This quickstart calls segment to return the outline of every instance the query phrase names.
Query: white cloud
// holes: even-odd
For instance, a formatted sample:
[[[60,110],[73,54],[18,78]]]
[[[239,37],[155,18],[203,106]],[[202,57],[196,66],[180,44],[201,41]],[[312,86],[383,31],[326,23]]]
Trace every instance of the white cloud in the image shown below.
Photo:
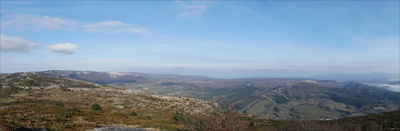
[[[10,37],[6,35],[2,34],[1,35],[1,51],[6,52],[10,52],[25,53],[29,53],[30,49],[32,49],[40,46],[40,44],[38,43],[33,43],[20,37]]]
[[[141,34],[152,33],[145,28],[138,27],[119,21],[112,21],[112,20],[96,22],[82,22],[77,20],[69,19],[65,19],[54,17],[45,16],[30,14],[11,14],[4,17],[7,20],[1,21],[1,29],[9,30],[7,29],[16,30],[33,30],[37,31],[44,30],[80,30],[85,32],[100,33],[128,33]]]
[[[179,6],[183,7],[186,11],[185,13],[182,13],[178,15],[183,17],[186,16],[190,16],[195,15],[199,16],[203,15],[203,12],[207,10],[207,6],[201,5],[186,5],[184,2],[180,1],[175,2],[180,5]]]
[[[59,44],[48,46],[47,47],[48,49],[55,53],[63,53],[67,55],[73,54],[77,49],[77,44],[67,43],[57,43]]]
[[[76,20],[58,18],[56,17],[43,16],[39,15],[27,14],[17,14],[13,14],[7,15],[3,18],[8,18],[9,20],[2,21],[1,28],[4,29],[28,30],[34,30],[38,31],[43,29],[48,30],[70,30],[75,29],[78,24]]]

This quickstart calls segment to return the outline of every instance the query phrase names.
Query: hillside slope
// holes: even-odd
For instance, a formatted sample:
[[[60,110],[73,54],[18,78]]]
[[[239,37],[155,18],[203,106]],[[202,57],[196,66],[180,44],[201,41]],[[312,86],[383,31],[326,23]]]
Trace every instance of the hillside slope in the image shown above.
[[[109,124],[127,124],[135,126],[150,127],[165,129],[178,129],[183,128],[174,123],[173,117],[178,112],[185,115],[196,114],[201,114],[205,115],[216,112],[219,108],[217,104],[213,102],[200,99],[161,95],[135,90],[129,90],[101,85],[95,83],[71,79],[58,78],[47,76],[38,76],[31,73],[15,73],[13,74],[0,74],[0,126],[10,127],[38,128],[54,130],[61,130],[71,129],[76,130],[89,129]],[[102,108],[99,110],[93,110],[92,104],[97,104]],[[133,112],[138,115],[129,116]]]
[[[259,98],[254,100],[249,105],[241,109],[242,112],[255,115],[269,118],[284,119],[335,119],[376,113],[380,113],[399,109],[400,97],[398,93],[375,87],[368,86],[353,82],[343,87],[332,87],[321,84],[316,81],[307,80],[283,85],[269,90],[265,90],[260,94],[251,96]]]

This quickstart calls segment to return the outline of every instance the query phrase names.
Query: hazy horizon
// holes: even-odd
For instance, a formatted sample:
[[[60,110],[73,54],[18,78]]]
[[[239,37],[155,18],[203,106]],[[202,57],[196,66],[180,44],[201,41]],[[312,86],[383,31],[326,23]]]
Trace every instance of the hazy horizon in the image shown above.
[[[196,75],[217,78],[285,77],[303,77],[328,74],[364,74],[376,72],[399,74],[400,70],[399,40],[400,38],[399,1],[150,1],[7,1],[1,1],[1,58],[0,73],[53,70],[62,70],[134,72],[160,74]]]
[[[147,69],[149,70],[133,71],[128,72],[126,71],[113,71],[107,70],[109,71],[95,70],[59,70],[62,71],[81,71],[86,72],[84,71],[104,72],[108,72],[129,73],[141,73],[145,74],[166,75],[173,75],[194,76],[202,76],[210,78],[223,79],[234,79],[239,78],[237,79],[244,78],[310,78],[322,75],[322,76],[329,75],[366,75],[374,73],[378,73],[378,74],[383,73],[385,72],[373,72],[361,74],[357,73],[332,73],[322,74],[304,75],[294,76],[278,75],[274,74],[277,72],[263,70],[266,72],[264,72],[257,70],[247,73],[243,73],[243,71],[234,72],[226,73],[227,71],[225,71],[225,73],[218,72],[221,74],[219,75],[209,75],[210,73],[208,72],[214,72],[212,71],[206,72],[202,71],[190,71],[190,73],[180,72],[176,73],[178,72],[172,73],[174,72],[168,72],[165,70],[160,71],[153,69]],[[51,71],[55,71],[53,70],[33,70],[31,71],[22,71],[25,72],[34,72]],[[17,72],[0,72],[3,73],[19,73]],[[395,79],[391,81],[396,81],[400,80],[400,75],[398,79]],[[394,75],[398,75],[400,74],[387,73],[390,74]],[[197,72],[197,74],[193,74],[196,73]]]

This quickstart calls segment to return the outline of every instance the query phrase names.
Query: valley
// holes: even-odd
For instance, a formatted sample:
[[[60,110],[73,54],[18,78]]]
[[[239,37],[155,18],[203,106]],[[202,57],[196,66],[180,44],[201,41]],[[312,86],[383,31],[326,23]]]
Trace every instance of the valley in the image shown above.
[[[132,73],[102,72],[61,71],[45,71],[43,72],[34,72],[38,75],[49,76],[54,76],[62,78],[70,78],[88,81],[106,85],[149,92],[163,95],[196,98],[213,101],[220,105],[227,104],[233,104],[239,113],[243,113],[266,118],[291,120],[308,119],[334,119],[366,115],[369,114],[380,113],[399,109],[400,97],[398,93],[382,88],[365,85],[359,82],[348,81],[323,80],[300,78],[253,78],[231,79],[217,79],[200,76],[160,75],[154,74]]]

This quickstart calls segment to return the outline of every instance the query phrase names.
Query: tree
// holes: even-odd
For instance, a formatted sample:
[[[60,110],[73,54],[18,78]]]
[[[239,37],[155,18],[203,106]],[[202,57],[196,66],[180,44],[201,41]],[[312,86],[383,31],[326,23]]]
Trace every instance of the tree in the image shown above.
[[[99,104],[96,103],[92,105],[92,110],[101,110],[101,108]]]

